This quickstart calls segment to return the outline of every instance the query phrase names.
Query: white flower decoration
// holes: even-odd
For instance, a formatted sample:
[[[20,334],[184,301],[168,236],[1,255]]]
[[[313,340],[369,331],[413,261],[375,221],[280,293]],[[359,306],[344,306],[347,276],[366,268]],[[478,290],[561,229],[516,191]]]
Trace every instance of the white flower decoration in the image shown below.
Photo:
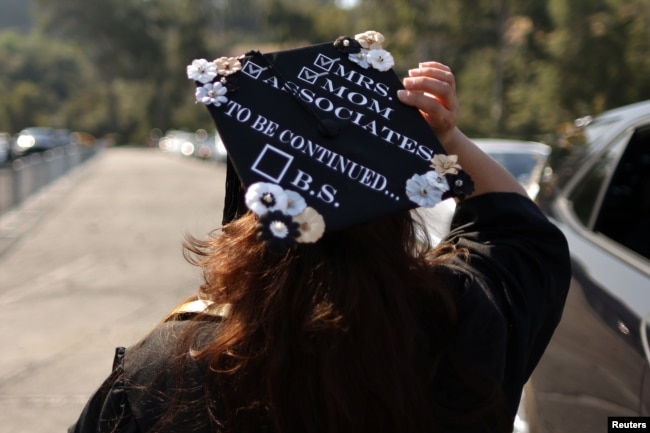
[[[376,31],[367,31],[362,33],[355,35],[355,39],[359,42],[362,47],[369,50],[382,49],[382,44],[385,40],[383,35]]]
[[[432,207],[439,203],[442,199],[443,191],[431,185],[425,176],[416,174],[408,180],[406,184],[406,192],[410,200],[422,207]]]
[[[319,240],[322,236],[325,230],[325,221],[321,214],[311,207],[307,207],[301,214],[294,217],[293,220],[299,224],[300,235],[296,240],[301,243],[313,243]]]
[[[241,62],[237,58],[233,57],[220,57],[214,61],[218,75],[227,76],[235,73],[241,70],[242,68]]]
[[[369,51],[366,57],[368,63],[376,69],[382,71],[386,71],[391,69],[394,65],[394,59],[392,55],[387,51],[382,49],[374,49]]]
[[[228,102],[228,99],[225,95],[228,91],[226,87],[220,82],[214,83],[207,83],[200,87],[197,87],[196,92],[196,101],[203,103],[207,105],[214,105],[218,107]]]
[[[433,188],[438,190],[443,193],[449,191],[450,187],[448,183],[446,178],[435,171],[429,171],[424,175],[427,181]]]
[[[203,83],[210,83],[217,75],[217,67],[214,62],[209,62],[205,59],[194,59],[192,64],[187,66],[187,75],[189,79]]]
[[[286,194],[288,198],[288,202],[286,212],[286,214],[292,216],[296,216],[303,212],[307,206],[307,205],[303,197],[298,193],[294,191],[290,190],[285,190],[285,194]]]
[[[361,49],[361,51],[357,53],[353,53],[349,54],[349,60],[357,64],[366,70],[369,66],[369,64],[367,56],[368,56],[368,51],[364,49]]]
[[[441,175],[451,174],[456,175],[461,168],[457,161],[458,161],[458,156],[454,155],[436,154],[431,161],[431,166],[435,171]]]
[[[245,203],[249,209],[259,216],[264,215],[270,211],[279,211],[285,213],[287,210],[289,198],[282,187],[271,183],[258,182],[254,184],[250,185],[245,195]]]

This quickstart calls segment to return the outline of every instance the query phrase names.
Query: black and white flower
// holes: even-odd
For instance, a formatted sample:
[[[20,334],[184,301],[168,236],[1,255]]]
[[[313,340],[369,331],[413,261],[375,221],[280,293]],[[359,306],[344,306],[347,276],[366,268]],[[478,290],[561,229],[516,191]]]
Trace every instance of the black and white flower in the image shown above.
[[[361,48],[361,44],[355,39],[348,36],[341,36],[335,40],[334,45],[339,51],[345,54],[352,54],[360,52]]]
[[[296,239],[300,236],[299,223],[293,221],[292,217],[280,211],[271,211],[259,217],[259,221],[257,227],[259,240],[263,241],[268,248],[277,249],[284,249],[295,245]]]
[[[444,194],[443,199],[450,197],[453,197],[461,200],[470,195],[474,192],[474,183],[472,179],[466,172],[459,170],[457,174],[449,174],[445,176],[449,185],[449,190]]]
[[[262,216],[269,212],[273,212],[277,211],[282,213],[286,213],[288,207],[289,197],[283,188],[275,184],[262,182],[258,182],[249,186],[245,195],[245,202],[248,208],[258,216]]]

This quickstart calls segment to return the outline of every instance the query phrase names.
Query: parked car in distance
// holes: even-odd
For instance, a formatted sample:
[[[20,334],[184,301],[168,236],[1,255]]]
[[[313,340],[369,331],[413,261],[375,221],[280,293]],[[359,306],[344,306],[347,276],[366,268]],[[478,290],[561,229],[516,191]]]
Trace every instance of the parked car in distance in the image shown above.
[[[226,162],[227,152],[219,134],[216,131],[212,134],[205,133],[197,144],[195,149],[194,156],[204,160],[209,160],[217,162]]]
[[[189,157],[195,157],[206,160],[213,160],[217,162],[225,162],[227,154],[225,147],[218,133],[215,132],[211,134],[201,128],[194,132],[190,132],[182,130],[169,130],[159,139],[158,144],[160,150],[167,153],[178,154]]]
[[[0,132],[0,163],[8,161],[11,157],[11,137],[9,133],[4,132]]]
[[[551,147],[545,144],[537,142],[506,139],[496,139],[480,138],[473,140],[480,148],[491,156],[504,166],[524,187],[531,198],[535,199],[540,189],[540,183],[546,180],[550,177],[550,168],[546,164],[551,153]]]
[[[588,145],[557,171],[557,181],[549,197],[540,196],[540,205],[555,220],[568,239],[572,258],[573,277],[563,317],[552,340],[526,388],[527,407],[534,432],[540,433],[607,432],[608,416],[650,416],[650,350],[647,332],[650,318],[650,100],[606,112],[596,117],[579,120]]]
[[[32,127],[21,130],[16,136],[13,145],[13,156],[17,157],[35,152],[42,152],[56,147],[62,144],[61,134],[56,129],[48,127]]]
[[[182,130],[169,130],[159,141],[159,149],[165,152],[187,156],[192,156],[195,152],[197,140],[195,133]]]
[[[212,157],[215,161],[225,163],[227,160],[227,150],[219,134],[216,131],[214,135],[210,137],[210,140],[214,140],[215,151]]]
[[[476,144],[483,150],[504,166],[510,173],[514,175],[526,190],[531,198],[535,199],[540,189],[540,183],[550,176],[550,168],[546,164],[551,153],[551,146],[538,142],[507,139],[485,138],[471,139]],[[448,233],[456,202],[452,200],[446,200],[433,208],[417,210],[426,224],[429,235],[434,243],[438,242]]]

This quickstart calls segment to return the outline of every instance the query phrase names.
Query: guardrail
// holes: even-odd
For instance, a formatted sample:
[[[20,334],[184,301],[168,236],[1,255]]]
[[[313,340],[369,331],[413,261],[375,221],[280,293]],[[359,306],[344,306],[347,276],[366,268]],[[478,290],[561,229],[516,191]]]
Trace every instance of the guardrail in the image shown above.
[[[31,154],[0,165],[0,215],[22,203],[36,192],[67,173],[72,169],[82,164],[99,152],[104,146],[95,146],[88,148],[71,144],[38,153]]]

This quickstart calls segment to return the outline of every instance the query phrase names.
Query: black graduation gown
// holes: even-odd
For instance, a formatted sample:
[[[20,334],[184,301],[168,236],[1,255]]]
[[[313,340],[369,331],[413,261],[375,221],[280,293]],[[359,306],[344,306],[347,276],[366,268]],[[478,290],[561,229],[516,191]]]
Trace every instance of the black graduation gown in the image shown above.
[[[542,355],[560,319],[570,281],[570,263],[567,243],[559,229],[546,218],[531,200],[513,193],[490,193],[468,199],[458,204],[452,222],[452,229],[445,240],[469,251],[469,259],[459,256],[445,263],[442,273],[455,298],[458,319],[448,352],[453,354],[452,359],[471,363],[478,372],[499,384],[510,420],[514,419],[523,387]],[[130,349],[118,348],[112,373],[87,404],[77,422],[69,428],[69,433],[108,432],[125,433],[148,432],[165,411],[165,400],[173,387],[169,373],[173,370],[174,342],[188,324],[187,320],[173,320],[158,326],[151,334]],[[445,374],[438,393],[450,410],[461,414],[474,403],[468,393],[463,391],[462,373],[450,365],[449,374]],[[201,366],[187,356],[184,373],[194,398],[200,399],[203,392]],[[189,414],[181,417],[165,431],[211,431],[204,420]],[[202,330],[208,335],[218,331],[219,319],[203,321]],[[478,431],[476,427],[450,426],[445,431]]]

